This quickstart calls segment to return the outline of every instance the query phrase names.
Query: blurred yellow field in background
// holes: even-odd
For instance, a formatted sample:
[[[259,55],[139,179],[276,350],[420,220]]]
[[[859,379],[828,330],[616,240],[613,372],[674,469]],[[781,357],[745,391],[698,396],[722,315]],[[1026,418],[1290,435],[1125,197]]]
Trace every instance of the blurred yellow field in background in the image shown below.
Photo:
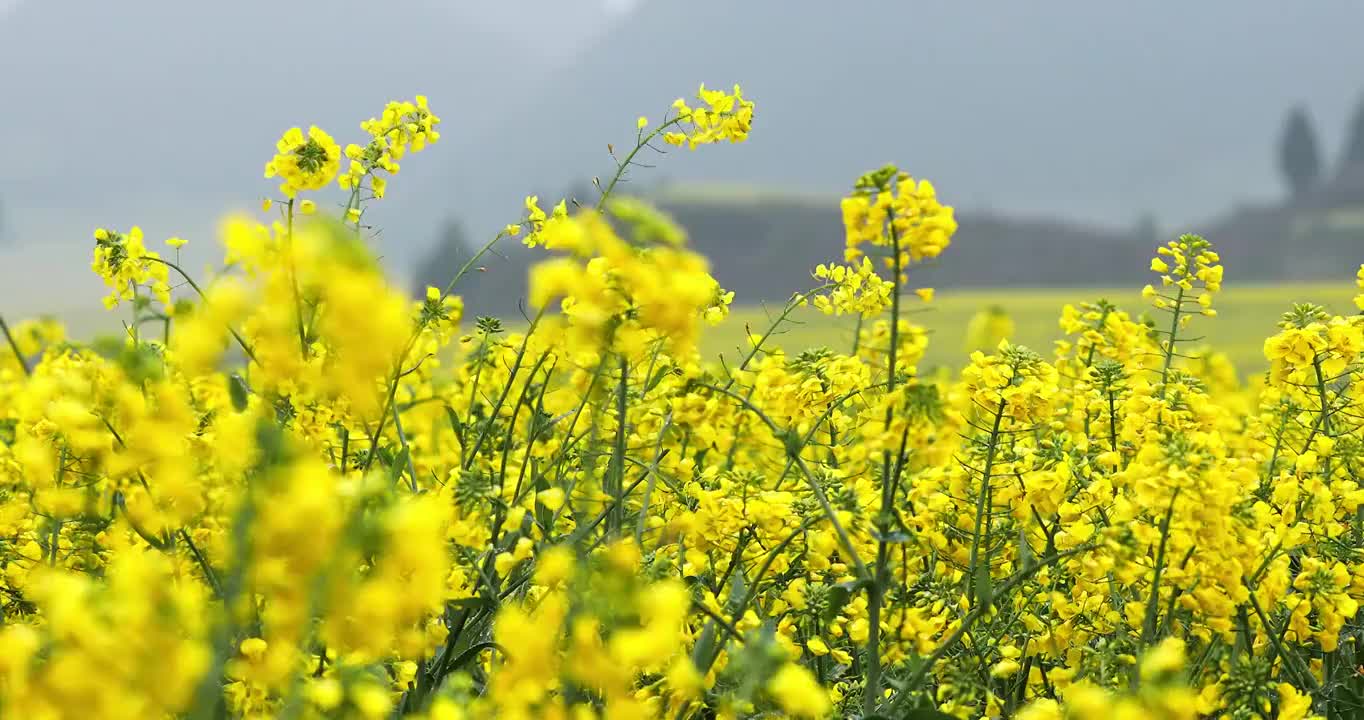
[[[1016,334],[1011,340],[1048,355],[1061,334],[1058,324],[1062,306],[1104,298],[1135,315],[1150,309],[1139,297],[1139,288],[1056,288],[943,291],[927,305],[910,296],[907,317],[928,329],[932,336],[923,367],[943,365],[956,369],[967,360],[966,328],[973,315],[992,304],[1004,307],[1015,324]],[[1218,296],[1217,318],[1196,318],[1188,332],[1229,355],[1240,373],[1258,373],[1268,367],[1262,351],[1263,339],[1273,334],[1280,315],[1289,310],[1294,302],[1314,302],[1335,313],[1350,314],[1353,309],[1351,298],[1356,291],[1345,277],[1340,284],[1289,284],[1269,286],[1229,286]],[[773,337],[775,345],[793,350],[823,345],[844,352],[851,348],[855,319],[828,317],[808,307],[793,313]],[[722,352],[727,360],[743,355],[745,328],[760,335],[781,312],[780,306],[735,308],[723,325],[709,330],[704,340],[704,349],[710,357]]]
[[[1049,355],[1061,333],[1058,324],[1062,306],[1105,298],[1135,315],[1149,310],[1137,288],[1042,288],[1034,289],[977,289],[939,292],[930,304],[908,295],[905,316],[930,331],[930,342],[921,370],[939,365],[957,371],[967,360],[966,329],[973,315],[994,304],[1005,308],[1016,329],[1011,341]],[[1190,351],[1205,341],[1228,355],[1242,376],[1268,368],[1262,352],[1263,339],[1273,334],[1279,317],[1296,302],[1315,302],[1333,313],[1352,314],[1352,296],[1356,291],[1348,281],[1339,283],[1301,283],[1267,286],[1228,286],[1218,298],[1216,318],[1195,318],[1189,336],[1204,339],[1181,348]],[[845,352],[851,348],[856,318],[826,316],[811,307],[794,311],[773,336],[770,345],[792,351],[821,346]],[[729,317],[718,327],[707,328],[702,338],[703,357],[713,359],[722,354],[726,361],[734,361],[746,351],[745,332],[763,334],[783,309],[779,306],[741,306],[736,304]],[[82,339],[118,332],[125,314],[86,310],[60,316],[72,338]],[[511,323],[510,327],[520,330],[521,323]]]

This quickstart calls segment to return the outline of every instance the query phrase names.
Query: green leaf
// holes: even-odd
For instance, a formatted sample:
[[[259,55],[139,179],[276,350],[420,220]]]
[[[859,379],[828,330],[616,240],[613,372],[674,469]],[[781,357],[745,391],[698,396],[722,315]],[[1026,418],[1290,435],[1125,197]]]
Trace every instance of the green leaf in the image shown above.
[[[481,597],[468,597],[451,600],[446,603],[451,607],[459,609],[472,611],[492,608],[492,604],[487,598]]]
[[[464,446],[464,425],[454,409],[447,405],[444,408],[451,427],[455,434],[456,438],[462,447]]]
[[[838,615],[849,600],[851,594],[847,588],[842,586],[837,585],[830,588],[828,595],[828,604],[820,619],[826,623],[830,622]]]
[[[476,644],[467,649],[459,656],[449,663],[446,669],[447,673],[461,669],[466,663],[476,658],[483,652],[490,649],[502,652],[502,648],[497,643],[488,641]]]
[[[667,375],[672,374],[681,374],[680,370],[665,366],[660,368],[655,372],[654,376],[647,381],[645,389],[645,394],[656,388]]]
[[[409,452],[409,448],[403,447],[393,461],[390,467],[390,479],[395,485],[400,481],[405,470],[408,464]]]
[[[1036,564],[1036,558],[1027,540],[1025,531],[1021,525],[1018,532],[1018,540],[1019,550],[1018,555],[1020,559],[1020,567],[1027,570]]]
[[[102,336],[95,339],[90,345],[91,350],[121,367],[131,380],[139,384],[160,379],[165,374],[161,354],[152,346],[142,343],[134,343],[127,339],[109,336]]]
[[[868,585],[867,581],[859,579],[854,581],[836,584],[830,587],[828,593],[828,604],[821,619],[827,623],[833,621],[854,595]]]
[[[895,720],[958,720],[953,716],[949,715],[937,710],[923,708],[921,709],[911,709],[898,716]],[[890,715],[880,714],[871,714],[864,716],[863,720],[893,720]]]
[[[287,454],[287,448],[281,428],[275,423],[265,418],[260,418],[257,423],[255,437],[260,456],[260,467],[269,467],[277,465],[283,462]]]
[[[743,575],[740,571],[739,573],[734,573],[730,590],[730,594],[727,604],[729,612],[737,613],[741,609],[741,605],[748,590],[748,585]]]
[[[974,585],[976,598],[981,606],[988,606],[992,601],[992,579],[990,575],[988,562],[981,562],[975,569]]]
[[[248,398],[249,390],[244,379],[238,373],[233,373],[228,380],[228,386],[230,398],[234,409],[240,412],[246,410],[248,403]]]

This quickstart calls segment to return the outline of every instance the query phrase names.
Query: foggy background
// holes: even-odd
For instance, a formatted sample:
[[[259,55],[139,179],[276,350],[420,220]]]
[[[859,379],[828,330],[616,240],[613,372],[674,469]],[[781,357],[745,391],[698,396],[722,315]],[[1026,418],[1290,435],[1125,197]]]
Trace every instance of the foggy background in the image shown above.
[[[590,180],[614,170],[606,147],[632,144],[637,115],[660,120],[678,95],[739,83],[758,106],[749,143],[644,157],[656,169],[635,169],[623,189],[651,196],[682,220],[738,303],[780,300],[807,284],[809,267],[842,254],[837,200],[859,174],[888,162],[935,182],[944,201],[957,207],[962,231],[939,265],[923,271],[937,287],[1142,284],[1153,245],[1178,232],[1201,231],[1222,249],[1229,283],[1322,279],[1346,282],[1364,253],[1364,59],[1364,4],[1353,0],[1102,3],[1078,0],[1021,3],[603,0],[231,0],[0,0],[0,311],[8,315],[97,309],[102,290],[89,268],[92,228],[142,225],[153,248],[172,234],[190,239],[184,254],[191,269],[221,260],[215,225],[228,210],[252,210],[277,187],[261,173],[283,129],[317,123],[344,145],[363,137],[358,125],[390,100],[425,94],[443,121],[441,142],[409,158],[365,218],[384,230],[375,243],[392,275],[403,284],[444,283],[468,251],[520,216],[523,196],[596,198]],[[528,255],[512,240],[463,291],[473,308],[506,311],[521,293]],[[336,189],[314,196],[322,207],[345,199]]]

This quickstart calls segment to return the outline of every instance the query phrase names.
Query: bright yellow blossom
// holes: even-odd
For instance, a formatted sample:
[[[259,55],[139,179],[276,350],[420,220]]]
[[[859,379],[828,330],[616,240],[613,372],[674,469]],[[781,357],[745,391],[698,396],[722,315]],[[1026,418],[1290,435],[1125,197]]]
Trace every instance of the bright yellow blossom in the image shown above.
[[[281,181],[280,192],[293,199],[300,191],[318,190],[328,185],[338,173],[341,153],[339,147],[329,134],[315,126],[310,126],[306,135],[298,128],[289,129],[277,143],[277,152],[273,159],[265,165],[265,178],[279,177]]]

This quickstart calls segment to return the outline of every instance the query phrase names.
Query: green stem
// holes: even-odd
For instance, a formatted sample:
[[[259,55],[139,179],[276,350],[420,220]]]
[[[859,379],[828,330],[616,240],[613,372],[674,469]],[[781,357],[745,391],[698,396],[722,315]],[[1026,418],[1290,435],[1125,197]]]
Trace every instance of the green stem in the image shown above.
[[[968,568],[968,598],[973,607],[977,602],[975,583],[977,572],[977,561],[981,540],[983,519],[987,510],[985,506],[993,471],[993,467],[1004,410],[1007,402],[1002,396],[996,411],[990,436],[988,442],[985,466],[982,473],[981,486],[976,502],[975,517]]]
[[[652,494],[654,490],[659,473],[655,471],[650,473],[641,502],[641,506],[636,524],[636,547],[643,550],[643,537]],[[672,417],[670,412],[664,419],[662,427],[659,432],[655,450],[654,466],[661,460],[664,450],[663,445],[665,437],[672,424]],[[622,483],[623,481],[623,467],[622,469]]]
[[[1100,317],[1094,326],[1095,332],[1102,332],[1110,312],[1106,302],[1102,298],[1098,302],[1106,303]],[[1092,367],[1094,355],[1098,345],[1092,343],[1089,348],[1085,362],[1085,367]]]
[[[441,294],[442,300],[453,292],[455,286],[459,280],[463,278],[486,253],[490,252],[497,242],[507,236],[506,232],[502,231],[481,247],[460,269],[444,289]]]
[[[800,307],[808,298],[817,293],[832,286],[831,284],[824,284],[805,293],[798,293],[791,298],[784,307],[783,310],[749,351],[734,372],[742,372],[761,350],[767,341],[796,308]],[[726,388],[732,387],[737,379],[732,372]]]
[[[400,410],[395,403],[396,398],[391,396],[389,400],[396,433],[398,437],[406,458],[410,481],[410,489],[415,495],[418,491],[417,478],[410,448],[401,423]],[[396,385],[392,389],[396,394]]]
[[[1299,668],[1290,658],[1297,660],[1296,656],[1290,655],[1284,647],[1279,633],[1273,631],[1273,627],[1258,601],[1255,595],[1255,589],[1247,585],[1248,595],[1252,607],[1263,626],[1265,632],[1279,656],[1283,658],[1285,665],[1292,667],[1295,673],[1300,675],[1314,693],[1318,688],[1317,683],[1311,672],[1309,667]]]
[[[853,545],[850,537],[813,474],[799,453],[799,447],[788,447],[787,452],[789,458],[801,472],[824,513],[829,520],[842,547],[854,564],[858,578],[865,581],[871,581],[871,574]],[[697,382],[697,386],[706,388],[729,397],[759,418],[769,429],[775,437],[784,443],[791,435],[784,431],[765,413],[745,398],[727,389],[704,383]]]
[[[403,367],[411,350],[415,345],[420,336],[421,327],[418,323],[398,358],[388,385],[386,396],[386,403],[379,419],[377,428],[370,439],[370,453],[363,470],[368,471],[376,456],[377,444],[386,425],[388,415],[394,407],[394,399],[397,385],[403,373]],[[450,294],[457,283],[473,266],[475,262],[491,249],[507,233],[501,232],[487,243],[463,265],[441,294],[442,299]],[[527,342],[540,316],[538,315],[526,335]],[[525,343],[522,344],[521,353],[525,351]]]
[[[10,347],[23,372],[26,376],[31,375],[31,371],[16,341],[12,335],[9,327],[2,316],[0,316],[0,331],[4,336]]]
[[[402,365],[418,335],[414,334],[400,355],[389,380],[385,394],[385,404],[383,408],[375,430],[370,439],[368,451],[369,453],[363,471],[368,472],[377,456],[378,443],[386,426],[388,417],[394,406],[397,386],[403,373]]]
[[[1277,430],[1275,434],[1275,444],[1268,462],[1265,477],[1263,478],[1262,487],[1267,487],[1269,483],[1273,480],[1279,457],[1283,448],[1283,444],[1288,421],[1291,414],[1289,405],[1285,405],[1282,413],[1280,417],[1280,422]]]
[[[220,600],[225,600],[223,586],[215,572],[185,529],[181,528],[178,533],[186,543],[215,595]],[[136,523],[132,516],[128,512],[121,493],[115,493],[115,506],[123,509],[125,517],[136,533],[156,549],[164,551],[169,548],[168,543],[152,540]],[[127,447],[126,443],[122,437],[108,420],[104,418],[104,424],[120,447]],[[139,472],[138,477],[144,487],[149,487],[146,478]]]
[[[220,600],[224,599],[223,587],[216,574],[187,531],[182,528],[180,534],[198,564],[205,575],[216,597]]]
[[[1157,626],[1157,618],[1159,607],[1159,588],[1164,565],[1170,527],[1179,490],[1177,488],[1172,495],[1168,508],[1160,527],[1160,539],[1155,560],[1151,591],[1147,604],[1143,627],[1142,646],[1147,647],[1153,642]]]
[[[192,278],[177,264],[158,258],[148,258],[152,261],[162,263],[179,274],[201,299],[207,302],[207,296]],[[260,364],[252,348],[236,331],[229,327],[228,331],[250,360],[254,363]]]
[[[1330,435],[1329,420],[1331,412],[1327,398],[1327,392],[1321,368],[1320,353],[1316,353],[1313,360],[1313,367],[1315,372],[1316,388],[1320,406],[1319,413],[1299,454],[1305,453],[1309,450],[1318,433]]]
[[[463,460],[463,468],[471,468],[491,430],[493,420],[497,418],[511,391],[515,379],[522,365],[529,342],[544,312],[543,308],[532,321],[518,350],[505,385],[495,405],[491,408],[491,412],[488,420],[483,426],[475,440],[471,449]]]
[[[807,531],[818,518],[807,518],[768,553],[758,571],[748,582],[748,587],[745,595],[734,609],[733,616],[739,618],[746,616],[749,607],[756,599],[759,592],[760,583],[770,569],[772,564],[796,537]],[[704,647],[698,646],[695,652],[697,670],[703,675],[707,674],[719,655],[721,645],[718,644]]]
[[[882,490],[881,505],[877,520],[878,535],[876,559],[872,580],[868,587],[868,615],[869,629],[865,651],[867,670],[863,696],[863,715],[871,715],[881,694],[880,619],[887,577],[887,562],[888,544],[885,537],[890,529],[889,517],[893,508],[895,482],[891,478],[891,454],[888,448],[883,454]],[[900,309],[901,271],[898,233],[894,225],[894,211],[888,208],[886,221],[892,245],[892,298],[887,370],[888,374],[888,395],[893,395],[896,389],[897,359]],[[884,424],[888,431],[893,419],[893,404],[887,406]]]
[[[1180,285],[1174,304],[1172,315],[1172,320],[1168,338],[1162,370],[1158,398],[1164,399],[1166,394],[1166,384],[1174,355],[1184,295],[1184,288]]]
[[[941,643],[933,651],[908,678],[897,695],[882,715],[893,718],[897,709],[911,697],[912,692],[922,684],[935,664],[945,656],[989,609],[994,603],[990,603],[977,606],[966,615],[953,633]],[[1067,558],[1096,548],[1095,544],[1086,544],[1040,558],[1036,564],[1025,567],[998,588],[995,597],[1001,598],[1021,584],[1043,569],[1052,567]]]
[[[293,246],[294,210],[295,200],[290,198],[286,206],[286,239],[288,256],[288,267],[295,307],[297,330],[299,336],[301,356],[306,360],[308,353],[308,346],[306,330],[304,324],[302,297],[298,281]]]
[[[1110,426],[1109,431],[1111,450],[1118,451],[1116,419],[1116,393],[1110,388],[1107,392],[1108,397],[1109,415],[1109,422]]]
[[[629,366],[627,358],[623,354],[619,361],[619,381],[616,395],[617,425],[609,473],[611,479],[608,492],[614,495],[616,502],[607,524],[608,532],[614,535],[620,531],[623,521],[623,499],[621,495],[624,485],[624,462],[627,428],[627,401]]]
[[[612,178],[603,190],[596,204],[595,208],[599,211],[603,208],[616,186],[632,163],[635,156],[654,139],[660,135],[664,130],[680,123],[684,118],[679,116],[662,124],[653,130],[646,136],[638,137],[635,147],[627,154],[624,161],[617,164],[617,168]]]

